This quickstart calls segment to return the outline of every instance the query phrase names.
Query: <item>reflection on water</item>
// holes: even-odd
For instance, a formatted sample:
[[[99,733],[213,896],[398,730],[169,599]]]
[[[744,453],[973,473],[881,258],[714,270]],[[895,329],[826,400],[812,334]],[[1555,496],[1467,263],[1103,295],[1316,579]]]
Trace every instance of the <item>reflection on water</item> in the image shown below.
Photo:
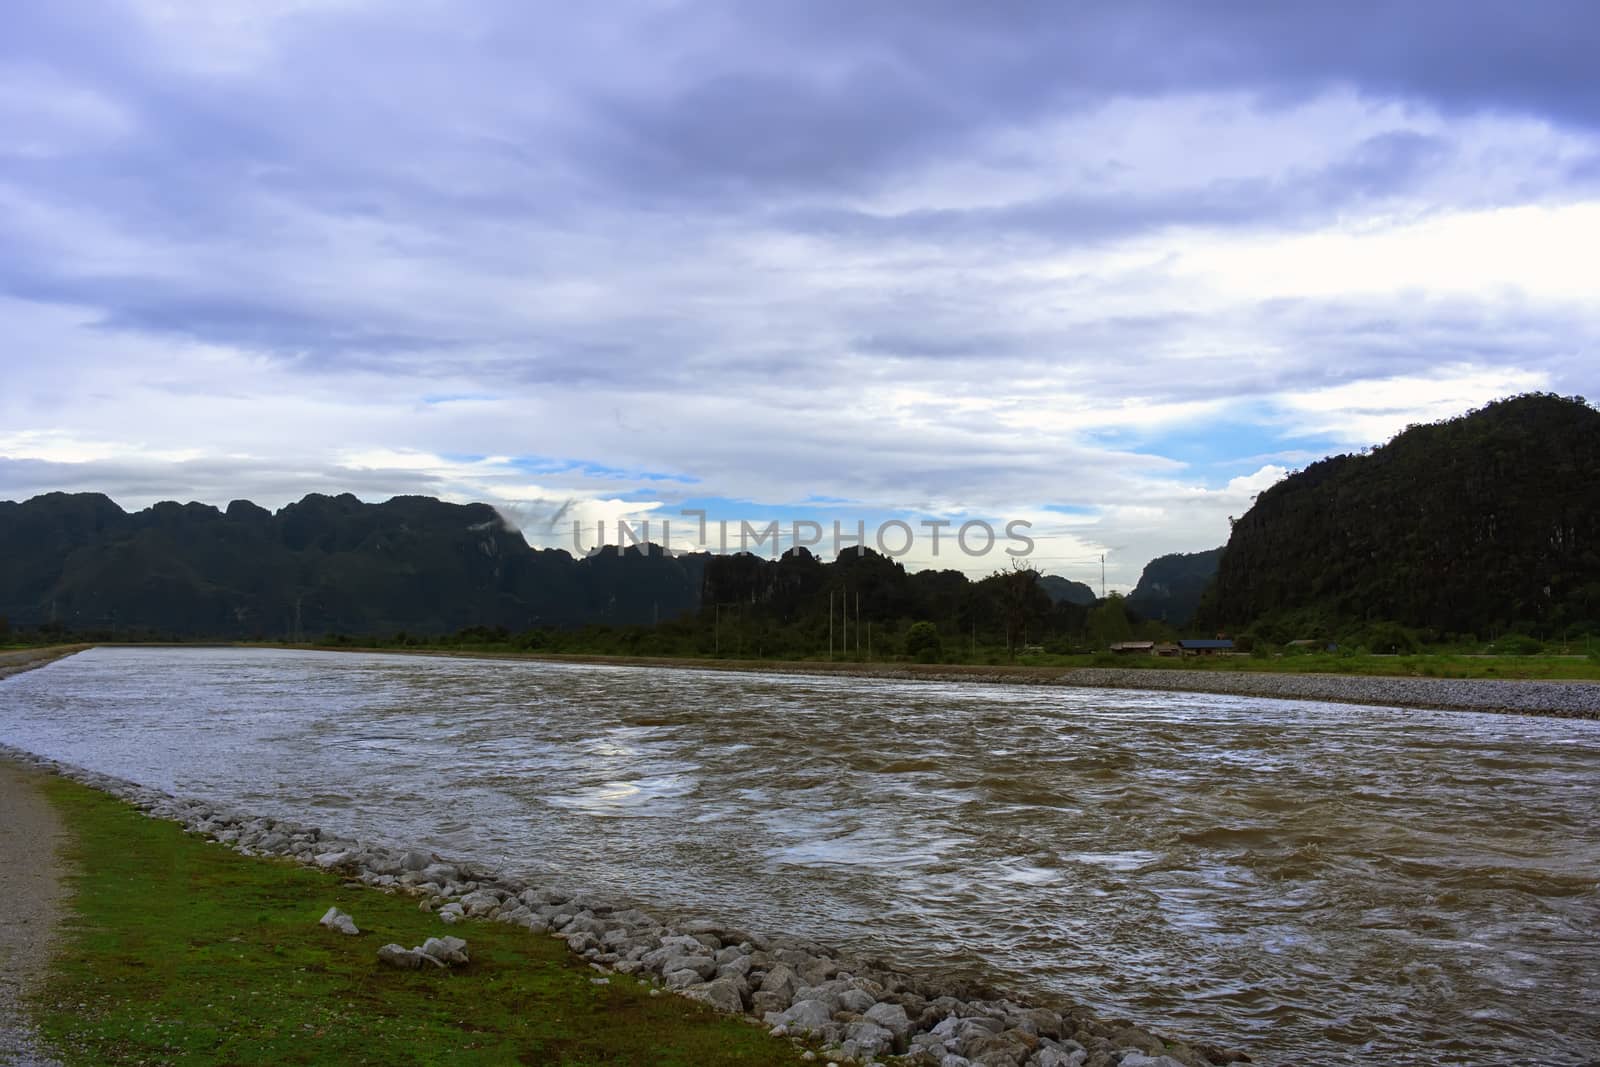
[[[299,818],[380,843],[421,844],[571,887],[710,911],[760,928],[803,934],[927,968],[978,972],[1009,986],[1059,994],[1199,1038],[1250,1045],[1270,1059],[1576,1063],[1600,1057],[1600,833],[1594,827],[1600,724],[1196,696],[269,651],[95,650],[0,684],[0,741],[160,787]]]

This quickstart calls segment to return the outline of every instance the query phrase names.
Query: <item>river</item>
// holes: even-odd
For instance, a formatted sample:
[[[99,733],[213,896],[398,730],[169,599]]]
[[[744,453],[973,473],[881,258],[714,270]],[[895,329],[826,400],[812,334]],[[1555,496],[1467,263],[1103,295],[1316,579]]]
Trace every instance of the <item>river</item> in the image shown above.
[[[1266,1062],[1579,1063],[1600,1059],[1600,775],[1600,723],[1201,695],[269,650],[97,648],[0,684],[0,742],[165,789],[310,822],[373,842],[423,846],[564,887],[705,912],[768,931],[799,934],[930,971],[955,971],[1036,996],[1060,996],[1181,1036],[1246,1047]]]

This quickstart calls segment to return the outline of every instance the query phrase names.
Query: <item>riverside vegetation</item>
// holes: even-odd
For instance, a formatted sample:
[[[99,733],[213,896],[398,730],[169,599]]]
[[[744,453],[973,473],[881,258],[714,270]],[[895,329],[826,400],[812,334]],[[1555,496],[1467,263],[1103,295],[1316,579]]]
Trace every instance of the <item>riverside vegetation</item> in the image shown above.
[[[801,1043],[821,1044],[829,1058],[865,1063],[891,1059],[948,1067],[1197,1067],[1246,1059],[1241,1052],[1164,1040],[1125,1022],[1099,1019],[1083,1009],[1028,1006],[982,990],[942,988],[874,961],[851,960],[814,943],[761,935],[704,919],[664,916],[505,881],[492,872],[426,854],[365,847],[300,824],[232,812],[18,752],[0,753],[70,777],[47,786],[79,840],[70,945],[38,1004],[41,1032],[74,1062],[338,1062],[735,1064],[815,1061]],[[451,971],[381,969],[371,952],[379,940],[418,941],[471,918],[486,920],[472,928],[472,964]],[[355,916],[372,938],[347,937],[317,924],[329,904]],[[747,1012],[764,1020],[770,1035],[730,1017]],[[296,859],[310,871],[269,857]],[[685,998],[659,996],[662,985]]]
[[[56,967],[36,1006],[44,1037],[72,1063],[218,1062],[241,1063],[411,1062],[446,1063],[770,1064],[800,1061],[798,1051],[747,1025],[680,998],[652,998],[640,983],[620,978],[602,985],[561,943],[506,924],[474,924],[471,965],[457,973],[402,973],[378,966],[374,953],[382,938],[415,942],[440,932],[440,922],[407,897],[374,892],[333,873],[238,853],[75,782],[54,777],[46,787],[74,835],[72,915]],[[369,936],[347,938],[317,925],[317,911],[330,904],[357,914]]]

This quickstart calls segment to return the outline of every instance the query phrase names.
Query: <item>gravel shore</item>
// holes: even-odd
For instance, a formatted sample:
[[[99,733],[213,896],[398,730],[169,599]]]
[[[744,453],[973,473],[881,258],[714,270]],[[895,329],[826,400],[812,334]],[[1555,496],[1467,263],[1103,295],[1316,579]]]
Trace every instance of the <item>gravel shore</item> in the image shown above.
[[[1088,687],[1197,692],[1419,708],[1480,711],[1593,719],[1600,718],[1600,683],[1469,679],[1410,678],[1373,676],[1121,668],[1083,668],[1060,677],[1059,684]]]
[[[665,657],[510,653],[386,648],[316,649],[329,654],[348,653],[595,665],[621,667],[792,675],[858,677],[884,680],[1034,686],[1065,686],[1207,693],[1338,702],[1367,705],[1600,719],[1600,682],[1430,678],[1377,675],[1301,674],[1251,670],[1117,667],[1109,668],[885,662],[866,663],[780,660],[729,660]]]

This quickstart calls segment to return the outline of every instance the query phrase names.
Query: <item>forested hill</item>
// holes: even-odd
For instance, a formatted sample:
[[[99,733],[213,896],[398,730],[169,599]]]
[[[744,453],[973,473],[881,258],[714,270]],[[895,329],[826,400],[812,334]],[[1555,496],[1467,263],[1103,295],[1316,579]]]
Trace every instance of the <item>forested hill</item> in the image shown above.
[[[1470,634],[1481,638],[1518,628],[1549,636],[1596,625],[1600,610],[1600,414],[1581,399],[1533,394],[1496,402],[1460,418],[1409,428],[1371,453],[1339,456],[1318,462],[1264,491],[1233,529],[1200,616],[1208,624],[1230,628],[1251,626],[1275,639],[1347,631],[1352,623],[1395,621],[1435,640]]]
[[[767,650],[827,648],[830,608],[839,627],[876,624],[879,636],[927,620],[952,637],[1010,645],[1082,636],[1092,592],[1080,583],[1011,570],[974,583],[957,570],[908,572],[899,563],[869,551],[849,551],[827,564],[798,549],[775,561],[749,555],[669,554],[654,546],[606,549],[578,559],[561,550],[535,550],[487,504],[457,505],[415,495],[367,505],[353,496],[311,495],[274,513],[240,500],[223,511],[207,505],[164,503],[130,514],[103,495],[53,493],[0,507],[0,627],[126,637],[317,639],[329,635],[432,637],[469,629],[527,634],[591,625],[648,629],[700,614],[677,629],[716,648],[718,619],[736,617],[735,641],[765,642]]]
[[[1057,604],[1064,602],[1084,606],[1094,604],[1099,598],[1089,585],[1054,575],[1045,575],[1040,577],[1038,584],[1052,603]]]
[[[560,550],[534,550],[486,504],[456,505],[417,495],[369,505],[350,495],[311,495],[274,513],[242,500],[222,511],[202,504],[163,503],[130,515],[104,495],[52,493],[20,503],[0,502],[0,615],[17,627],[57,622],[73,631],[243,638],[386,633],[445,633],[472,626],[525,628],[594,622],[641,623],[670,618],[697,607],[707,556],[608,549],[579,560]]]
[[[1219,548],[1193,553],[1176,553],[1158,557],[1147,564],[1136,586],[1127,599],[1128,607],[1142,618],[1163,622],[1176,627],[1183,627],[1192,619],[1203,595],[1215,576],[1223,549]]]

